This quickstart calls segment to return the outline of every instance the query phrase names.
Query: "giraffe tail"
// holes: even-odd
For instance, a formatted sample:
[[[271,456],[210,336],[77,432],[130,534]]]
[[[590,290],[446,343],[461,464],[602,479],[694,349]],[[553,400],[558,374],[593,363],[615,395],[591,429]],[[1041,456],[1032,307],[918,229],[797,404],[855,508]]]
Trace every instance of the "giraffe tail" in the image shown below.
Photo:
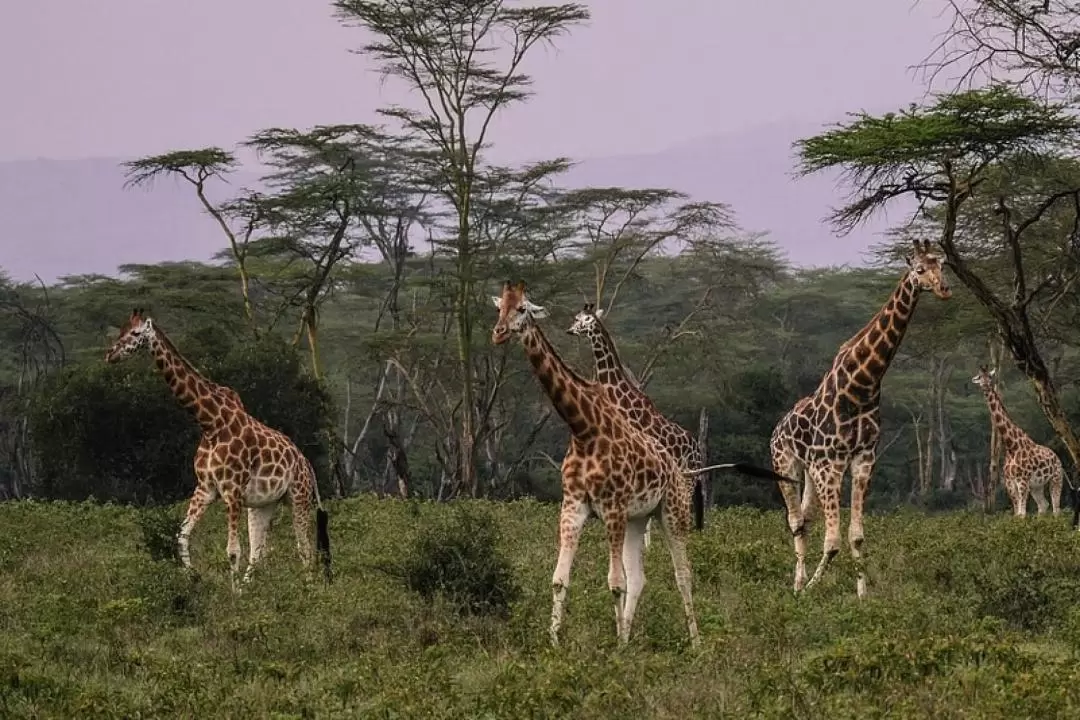
[[[796,480],[775,472],[770,469],[764,468],[743,462],[736,462],[712,466],[702,469],[731,469],[753,477],[792,484],[799,484]]]
[[[322,566],[325,582],[329,585],[333,579],[333,572],[331,562],[330,540],[328,527],[329,523],[329,516],[322,504],[316,479],[312,484],[317,507],[316,512],[316,552]]]
[[[704,531],[705,485],[703,478],[698,478],[695,483],[692,494],[692,503],[695,529],[698,531]]]

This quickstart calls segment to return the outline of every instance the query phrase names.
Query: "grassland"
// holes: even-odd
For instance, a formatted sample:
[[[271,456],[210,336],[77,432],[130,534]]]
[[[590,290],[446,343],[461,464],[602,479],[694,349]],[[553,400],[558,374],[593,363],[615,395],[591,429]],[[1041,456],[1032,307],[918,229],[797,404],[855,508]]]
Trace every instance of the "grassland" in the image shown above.
[[[155,549],[154,523],[162,517],[128,507],[28,502],[0,504],[0,717],[319,717],[399,718],[826,717],[1045,718],[1075,716],[1080,709],[1080,537],[1063,518],[1014,519],[963,513],[931,516],[908,512],[870,517],[867,524],[871,598],[856,601],[852,564],[843,554],[824,583],[798,599],[788,590],[794,559],[780,513],[736,509],[710,513],[706,531],[690,541],[703,648],[691,651],[666,549],[659,539],[648,553],[646,588],[630,647],[616,647],[601,527],[591,521],[574,570],[564,647],[553,651],[546,640],[557,507],[534,502],[434,504],[360,498],[331,504],[336,582],[329,588],[299,575],[286,509],[279,516],[268,561],[243,595],[228,591],[221,506],[214,507],[194,534],[193,557],[199,572],[193,579]],[[439,596],[429,601],[407,587],[395,565],[443,549],[452,566],[460,545],[480,536],[460,522],[492,519],[496,553],[505,559],[510,575],[493,578],[513,601],[502,615],[461,614],[458,604]],[[459,580],[477,570],[464,567],[448,573]],[[181,514],[177,506],[167,510],[170,523]]]

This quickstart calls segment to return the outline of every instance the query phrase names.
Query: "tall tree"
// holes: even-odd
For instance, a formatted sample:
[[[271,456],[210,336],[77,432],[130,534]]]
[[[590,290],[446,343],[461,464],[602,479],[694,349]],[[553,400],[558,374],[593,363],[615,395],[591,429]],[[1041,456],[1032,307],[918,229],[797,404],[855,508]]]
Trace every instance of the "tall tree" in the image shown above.
[[[586,6],[573,3],[547,6],[515,7],[502,0],[335,0],[336,14],[344,24],[362,27],[376,37],[358,51],[378,61],[385,75],[401,79],[421,100],[418,107],[391,106],[381,112],[397,120],[408,135],[426,144],[431,151],[428,179],[449,208],[454,224],[451,240],[454,248],[456,289],[454,304],[462,401],[459,465],[462,485],[476,492],[476,403],[472,307],[478,305],[477,236],[473,223],[483,152],[488,146],[492,120],[504,108],[529,98],[531,79],[521,68],[527,56],[538,44],[549,43],[590,17]]]

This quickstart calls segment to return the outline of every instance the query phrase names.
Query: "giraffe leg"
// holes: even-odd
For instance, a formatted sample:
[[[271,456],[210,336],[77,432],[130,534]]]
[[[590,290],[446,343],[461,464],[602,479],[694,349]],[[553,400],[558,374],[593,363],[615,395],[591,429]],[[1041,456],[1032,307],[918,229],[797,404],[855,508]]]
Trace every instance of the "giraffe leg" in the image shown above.
[[[230,565],[230,577],[234,591],[239,589],[237,582],[237,575],[239,571],[241,549],[239,535],[239,525],[242,506],[239,496],[235,492],[222,497],[226,505],[227,517],[227,553]]]
[[[613,598],[616,621],[617,636],[620,644],[625,644],[629,638],[629,628],[625,620],[625,612],[627,588],[623,562],[623,552],[627,529],[627,519],[625,507],[620,509],[607,509],[604,515],[604,519],[609,547],[609,562],[608,585]]]
[[[809,589],[820,580],[828,566],[840,549],[840,490],[842,482],[844,467],[838,463],[820,462],[812,464],[808,470],[812,481],[817,489],[825,524],[825,536],[822,556],[814,573],[804,588]]]
[[[672,512],[669,502],[665,502],[661,516],[662,526],[673,564],[676,583],[680,593],[684,608],[692,647],[700,647],[700,639],[692,597],[692,573],[686,550],[686,539],[689,534],[689,512],[682,519]]]
[[[198,486],[189,502],[188,508],[177,537],[178,552],[182,565],[186,568],[191,569],[189,545],[190,536],[195,526],[208,508],[217,497],[217,491],[212,483],[200,481]]]
[[[626,589],[625,604],[623,608],[623,621],[625,633],[628,640],[637,605],[646,582],[644,571],[644,557],[643,546],[646,535],[649,518],[632,518],[627,522],[622,551],[622,563],[626,578]]]
[[[651,544],[651,531],[652,521],[651,516],[646,522],[644,534],[643,547],[643,552],[649,548]]]
[[[559,542],[558,562],[552,578],[553,594],[553,602],[550,631],[550,635],[553,645],[558,646],[558,635],[564,616],[565,601],[570,580],[570,573],[582,530],[589,514],[589,507],[579,498],[564,495],[560,513]]]
[[[1027,482],[1020,477],[1014,475],[1011,481],[1013,492],[1013,496],[1014,516],[1022,518],[1026,517],[1027,505],[1029,490]]]
[[[850,515],[848,536],[851,553],[857,568],[857,596],[861,598],[866,596],[866,580],[862,548],[864,543],[863,513],[865,497],[876,460],[876,453],[868,452],[860,455],[853,460],[851,468],[852,482]]]
[[[801,499],[796,485],[782,482],[778,484],[787,509],[787,522],[793,537],[794,549],[796,556],[794,591],[798,592],[803,588],[806,581],[805,561],[810,522],[807,511],[813,499],[813,489],[807,481]],[[805,473],[801,465],[794,456],[786,452],[773,452],[773,469],[780,474],[797,481],[803,478]]]
[[[254,567],[263,555],[266,547],[268,531],[277,505],[271,504],[263,507],[248,507],[248,528],[249,552],[248,565],[242,579],[244,583],[250,581]]]
[[[1050,501],[1052,514],[1056,516],[1060,514],[1060,503],[1064,481],[1064,471],[1059,461],[1053,469],[1052,476],[1049,486]]]
[[[299,556],[305,568],[311,568],[314,554],[314,548],[310,522],[312,511],[312,495],[310,487],[303,483],[294,483],[291,487],[290,496],[293,518],[293,527]]]
[[[1037,507],[1037,514],[1042,515],[1046,513],[1049,505],[1046,495],[1046,482],[1039,484],[1031,484],[1030,487],[1031,494]]]

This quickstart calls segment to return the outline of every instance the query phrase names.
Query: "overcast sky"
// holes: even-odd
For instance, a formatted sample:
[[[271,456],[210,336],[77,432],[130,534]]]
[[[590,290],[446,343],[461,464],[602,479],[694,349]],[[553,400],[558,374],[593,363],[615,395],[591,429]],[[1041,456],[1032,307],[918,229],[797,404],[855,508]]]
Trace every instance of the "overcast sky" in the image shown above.
[[[381,86],[365,59],[347,52],[362,43],[361,32],[339,26],[327,1],[299,0],[7,0],[0,4],[0,160],[134,155],[208,144],[229,146],[256,130],[271,125],[304,127],[321,122],[376,122],[375,108],[406,97],[396,85]],[[577,158],[654,151],[698,137],[780,120],[839,121],[848,110],[888,110],[920,97],[924,87],[908,68],[926,56],[942,26],[939,0],[746,0],[742,2],[695,0],[596,0],[590,3],[592,22],[560,41],[556,50],[537,51],[526,68],[536,77],[537,98],[502,115],[494,136],[500,161],[566,155]]]

